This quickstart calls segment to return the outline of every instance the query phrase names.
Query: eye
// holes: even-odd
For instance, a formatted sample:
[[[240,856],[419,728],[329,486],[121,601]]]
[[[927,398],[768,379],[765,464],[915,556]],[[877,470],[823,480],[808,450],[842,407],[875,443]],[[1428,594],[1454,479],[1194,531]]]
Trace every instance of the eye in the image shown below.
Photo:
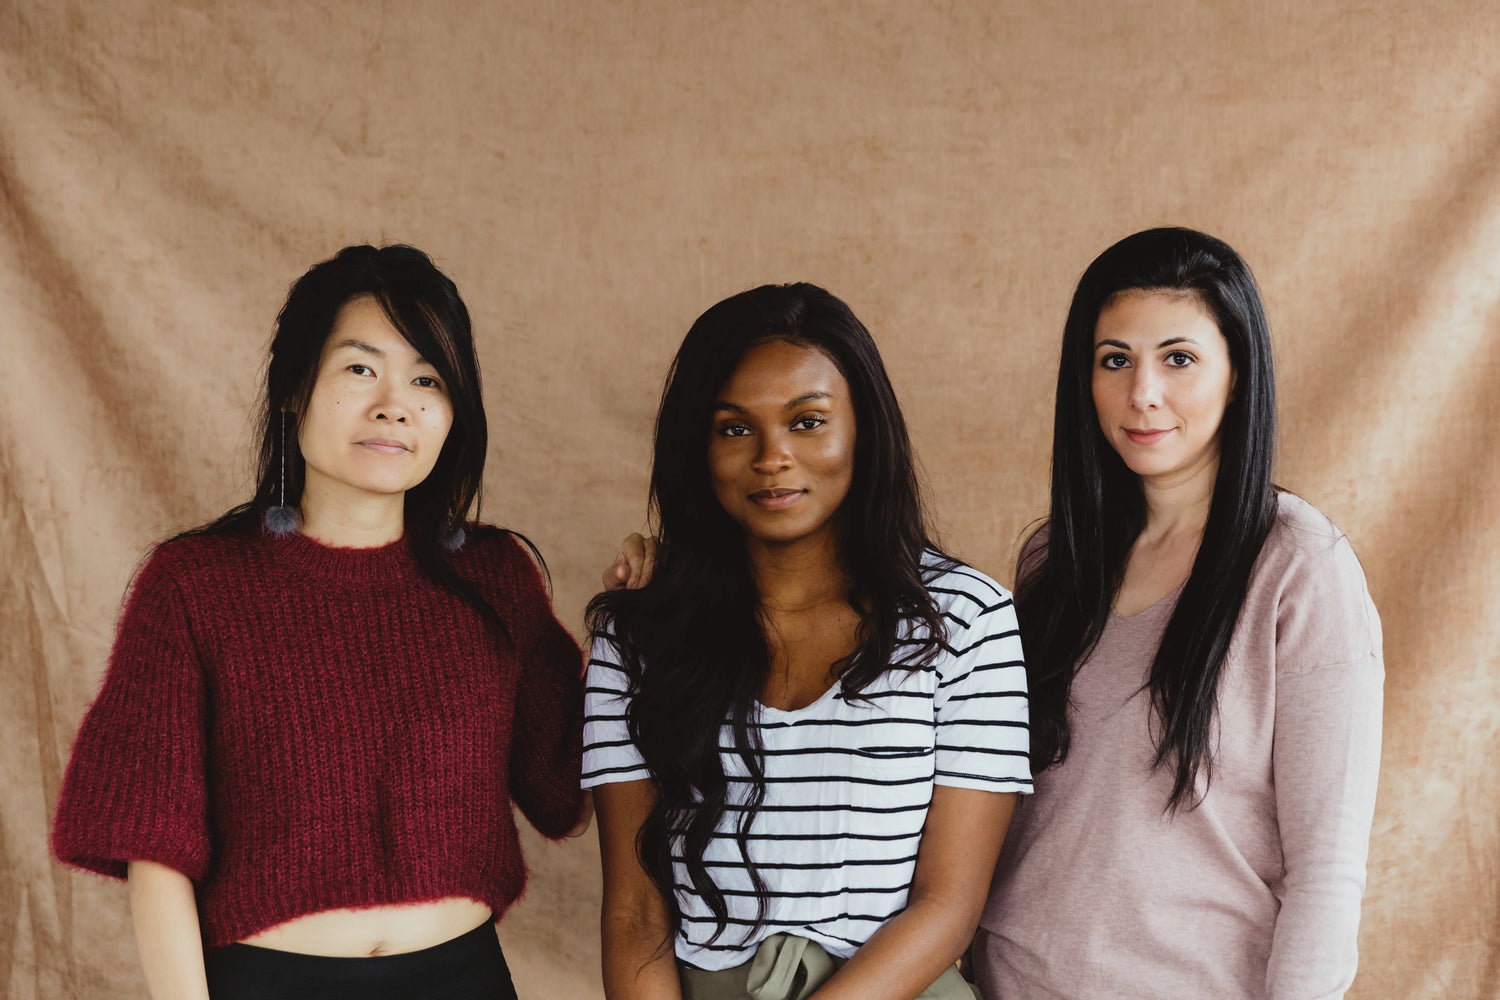
[[[438,378],[430,376],[420,376],[413,380],[415,384],[425,388],[433,388],[441,390],[444,387]]]
[[[356,375],[374,375],[373,370],[367,365],[360,363],[356,363],[348,366],[346,370]]]
[[[742,423],[728,423],[717,428],[717,432],[720,436],[727,437],[742,437],[749,436],[751,432],[749,427]]]
[[[1130,363],[1128,357],[1120,353],[1116,352],[1104,355],[1099,361],[1100,367],[1109,370],[1119,370],[1127,367]]]
[[[826,423],[825,418],[812,414],[808,414],[799,417],[791,424],[793,430],[812,430]]]
[[[1177,350],[1168,353],[1165,359],[1168,366],[1180,368],[1185,367],[1195,362],[1196,358],[1191,354],[1185,351]]]

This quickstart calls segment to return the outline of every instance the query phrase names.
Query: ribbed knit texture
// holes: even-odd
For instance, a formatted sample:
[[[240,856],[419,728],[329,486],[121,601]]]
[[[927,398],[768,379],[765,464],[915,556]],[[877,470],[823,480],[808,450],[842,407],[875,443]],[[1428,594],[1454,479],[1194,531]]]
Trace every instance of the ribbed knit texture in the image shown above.
[[[195,880],[207,946],[222,946],[301,915],[329,909],[469,897],[493,906],[497,919],[524,889],[526,872],[510,807],[512,800],[545,837],[562,837],[578,816],[582,713],[581,651],[553,615],[539,572],[520,544],[503,530],[479,526],[449,559],[481,591],[509,628],[513,645],[495,637],[474,609],[422,576],[405,540],[374,549],[331,549],[296,533],[277,538],[191,537],[162,545],[139,573],[127,601],[101,693],[82,722],[65,779],[53,833],[53,851],[67,864],[121,878],[130,860],[153,860]]]

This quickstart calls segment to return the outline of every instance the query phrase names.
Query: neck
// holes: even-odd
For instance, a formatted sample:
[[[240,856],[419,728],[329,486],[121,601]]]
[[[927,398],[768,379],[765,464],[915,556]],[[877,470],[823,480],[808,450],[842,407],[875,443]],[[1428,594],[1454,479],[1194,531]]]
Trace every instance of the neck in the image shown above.
[[[363,493],[352,495],[348,492],[329,488],[317,478],[309,475],[300,504],[302,534],[323,544],[337,547],[370,548],[390,544],[404,535],[404,494],[382,495]]]
[[[1209,454],[1193,468],[1165,476],[1141,478],[1141,484],[1146,507],[1146,520],[1140,537],[1149,544],[1184,535],[1202,536],[1211,506],[1218,468],[1218,454]]]
[[[751,568],[763,607],[770,612],[795,612],[847,597],[849,580],[842,566],[834,533],[830,530],[792,543],[767,543],[752,539],[747,542]]]

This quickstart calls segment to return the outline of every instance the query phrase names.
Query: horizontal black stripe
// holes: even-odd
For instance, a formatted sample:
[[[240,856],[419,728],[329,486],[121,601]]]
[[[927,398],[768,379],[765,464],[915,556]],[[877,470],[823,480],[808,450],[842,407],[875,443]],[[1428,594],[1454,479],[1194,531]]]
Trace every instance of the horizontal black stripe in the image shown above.
[[[892,716],[876,716],[862,719],[812,718],[784,722],[762,723],[754,724],[756,728],[767,729],[783,729],[817,725],[845,727],[857,727],[873,725],[917,725],[930,728],[935,724],[932,718],[907,718]]]
[[[831,890],[798,892],[769,889],[763,893],[759,893],[752,889],[735,889],[721,888],[720,893],[727,897],[757,898],[763,895],[767,900],[778,899],[790,900],[831,898],[847,895],[890,895],[910,891],[910,883],[904,883],[893,887],[849,887]],[[691,885],[679,883],[674,886],[676,893],[702,898],[701,894]]]
[[[984,615],[1006,608],[1013,606],[1014,602],[1012,598],[1006,598],[994,604],[985,607],[974,616],[976,620]]]
[[[960,650],[955,650],[951,647],[945,647],[955,656],[960,657],[966,655],[975,649],[990,642],[1013,637],[1019,635],[1019,629],[1010,629],[1005,631],[988,634]]]
[[[764,780],[766,787],[782,785],[811,783],[833,785],[848,784],[871,785],[889,787],[926,783],[930,781],[930,775],[923,774],[914,777],[893,779],[886,779],[871,777],[836,775],[767,775]],[[727,781],[736,784],[749,783],[751,779],[747,776],[728,776]]]
[[[767,757],[820,755],[835,754],[852,755],[867,759],[880,760],[888,759],[895,760],[931,756],[931,746],[898,746],[878,747],[866,746],[864,747],[815,747],[793,748],[766,748],[761,751]],[[721,753],[737,755],[737,751],[731,747],[720,747]]]
[[[995,582],[972,571],[967,571],[968,567],[959,566],[949,570],[946,576],[955,576],[972,580],[984,587],[994,598],[1004,598],[1004,593]]]
[[[967,679],[974,674],[986,672],[991,670],[1009,668],[1024,668],[1024,660],[1007,660],[975,665],[963,673],[939,681],[937,689],[942,690]]]
[[[940,745],[936,748],[943,753],[978,753],[1001,756],[1015,756],[1028,757],[1030,753],[1026,750],[1000,749],[991,747],[958,746],[950,745]]]
[[[928,809],[929,802],[924,800],[918,804],[898,806],[859,806],[851,804],[766,804],[759,807],[758,812],[766,813],[777,812],[801,812],[805,813],[824,812],[851,812],[885,814],[918,811]],[[725,811],[744,812],[749,807],[739,804],[726,804]]]
[[[974,774],[962,772],[953,772],[938,770],[936,776],[977,780],[989,782],[996,782],[1022,784],[1029,786],[1033,784],[1031,779],[1018,776],[1003,776]]]
[[[948,703],[972,700],[1006,698],[1027,698],[1028,694],[1026,691],[1003,691],[999,692],[978,692],[952,695],[947,698]]]
[[[847,913],[802,920],[794,919],[768,919],[763,922],[750,918],[726,917],[725,924],[737,926],[760,926],[765,927],[780,926],[813,928],[821,924],[834,923],[842,921],[861,921],[882,923],[894,915],[851,914]],[[703,917],[683,915],[682,919],[684,923],[698,923],[715,925],[719,922],[712,915]]]
[[[942,726],[946,729],[961,726],[976,727],[996,727],[1017,728],[1025,730],[1029,729],[1028,723],[1024,721],[985,719],[970,719],[960,718],[945,721]]]
[[[646,766],[641,763],[603,768],[585,772],[581,776],[581,780],[587,780],[611,774],[625,773],[638,770],[643,771],[647,770]]]
[[[882,867],[902,865],[915,863],[918,856],[914,853],[908,856],[882,859],[858,860],[848,859],[826,862],[756,862],[757,869],[765,870],[806,871],[835,871],[852,867]],[[747,865],[745,861],[715,861],[706,859],[702,862],[706,868],[735,869],[746,869]],[[685,858],[674,856],[672,860],[679,864],[685,864]]]
[[[978,609],[982,609],[987,605],[987,601],[964,590],[929,585],[926,589],[931,593],[940,593],[963,598],[973,603]]]
[[[921,827],[909,832],[883,834],[865,834],[850,832],[813,833],[807,834],[781,833],[758,833],[752,832],[746,835],[746,840],[763,841],[808,841],[812,842],[837,840],[887,842],[921,837]],[[730,839],[727,834],[724,839]]]
[[[628,738],[609,741],[600,741],[585,743],[584,748],[584,753],[596,750],[629,746],[633,748],[633,741]]]

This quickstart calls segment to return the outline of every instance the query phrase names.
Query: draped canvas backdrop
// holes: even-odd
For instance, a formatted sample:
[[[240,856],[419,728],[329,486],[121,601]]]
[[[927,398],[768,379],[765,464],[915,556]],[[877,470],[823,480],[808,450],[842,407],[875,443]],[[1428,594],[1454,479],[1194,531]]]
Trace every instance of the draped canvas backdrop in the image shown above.
[[[1088,260],[1118,237],[1153,224],[1187,224],[1225,237],[1257,270],[1272,320],[1281,390],[1280,478],[1349,532],[1386,626],[1386,736],[1354,997],[1483,998],[1500,992],[1500,674],[1500,501],[1500,401],[1500,10],[1492,4],[957,2],[442,4],[0,1],[0,732],[0,989],[13,998],[143,997],[123,887],[52,864],[45,837],[71,738],[100,678],[124,586],[151,543],[246,496],[250,421],[267,335],[290,281],[346,243],[407,241],[427,249],[461,286],[475,318],[492,429],[483,515],[530,535],[549,559],[560,616],[574,627],[621,535],[642,525],[651,420],[665,367],[692,318],[717,299],[764,281],[814,280],[845,298],[876,334],[914,431],[942,539],[956,554],[1009,583],[1018,533],[1044,510],[1056,349],[1071,287]],[[529,838],[530,892],[500,929],[523,996],[597,997],[599,876],[593,834],[560,848]]]

